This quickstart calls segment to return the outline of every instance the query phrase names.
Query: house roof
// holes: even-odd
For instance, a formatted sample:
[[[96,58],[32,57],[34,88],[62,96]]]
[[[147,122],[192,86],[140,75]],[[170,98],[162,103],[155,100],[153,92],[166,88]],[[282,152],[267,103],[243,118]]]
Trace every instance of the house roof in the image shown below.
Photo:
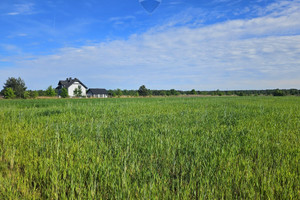
[[[76,78],[72,79],[73,78],[68,78],[65,80],[60,80],[58,84],[58,85],[63,87],[66,88],[70,87],[74,82],[78,82],[87,89],[87,88],[80,80]]]
[[[87,93],[91,92],[91,93],[96,95],[99,94],[108,94],[108,93],[106,89],[94,88],[90,88],[87,92]]]

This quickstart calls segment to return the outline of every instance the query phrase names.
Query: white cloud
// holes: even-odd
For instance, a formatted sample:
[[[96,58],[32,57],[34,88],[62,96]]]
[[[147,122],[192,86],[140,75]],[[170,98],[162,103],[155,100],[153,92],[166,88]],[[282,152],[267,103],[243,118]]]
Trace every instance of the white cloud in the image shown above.
[[[56,83],[58,79],[63,79],[70,76],[81,78],[89,87],[124,88],[137,88],[142,84],[153,89],[158,88],[195,89],[255,89],[300,87],[299,77],[300,69],[300,20],[299,3],[293,1],[288,4],[274,4],[268,7],[268,15],[246,20],[233,20],[208,26],[189,27],[185,26],[176,27],[168,26],[157,27],[141,35],[132,35],[128,40],[118,40],[83,46],[78,48],[61,48],[54,55],[40,56],[28,60],[20,59],[15,64],[20,67],[13,70],[0,70],[0,79],[12,76],[20,76],[32,80],[29,86],[35,89],[44,88],[51,84]]]
[[[15,15],[19,15],[21,13],[15,12],[9,12],[11,13],[7,13],[7,15],[13,15],[11,16]]]
[[[113,23],[115,24],[113,25],[122,25],[127,22],[130,21],[134,20],[136,18],[133,16],[127,16],[123,17],[112,17],[109,19],[107,20],[109,21]]]
[[[36,6],[32,3],[26,3],[22,4],[15,4],[12,9],[13,11],[6,14],[9,15],[29,15],[34,14],[34,6]]]

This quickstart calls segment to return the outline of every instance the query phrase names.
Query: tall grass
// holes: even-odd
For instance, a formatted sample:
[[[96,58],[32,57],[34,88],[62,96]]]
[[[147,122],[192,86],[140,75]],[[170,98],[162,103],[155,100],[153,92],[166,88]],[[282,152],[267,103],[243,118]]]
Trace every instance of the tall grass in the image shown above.
[[[300,99],[296,97],[277,98],[273,97],[209,97],[207,98],[161,98],[117,99],[1,100],[0,106],[0,199],[300,199]]]

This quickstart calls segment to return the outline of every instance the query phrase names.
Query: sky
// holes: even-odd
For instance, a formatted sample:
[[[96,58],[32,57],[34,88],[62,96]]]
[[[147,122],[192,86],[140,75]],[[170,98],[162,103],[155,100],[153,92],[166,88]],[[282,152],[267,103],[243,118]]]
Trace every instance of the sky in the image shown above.
[[[300,0],[163,0],[154,12],[150,14],[143,8],[138,0],[0,0],[0,86],[5,83],[8,77],[21,77],[25,82],[27,87],[32,90],[45,89],[51,85],[55,88],[59,80],[64,80],[69,77],[78,78],[89,88],[124,89],[137,89],[144,84],[148,89],[207,90],[268,89],[282,88],[280,89],[300,88]]]

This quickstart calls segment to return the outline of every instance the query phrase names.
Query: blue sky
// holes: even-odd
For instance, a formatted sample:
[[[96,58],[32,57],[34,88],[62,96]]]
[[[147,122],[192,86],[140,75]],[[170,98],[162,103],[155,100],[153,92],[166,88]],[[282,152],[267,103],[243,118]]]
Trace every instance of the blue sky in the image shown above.
[[[56,86],[59,80],[63,80],[69,77],[77,77],[89,87],[93,88],[97,87],[111,89],[135,89],[144,84],[149,89],[212,90],[285,88],[300,88],[300,0],[287,1],[277,0],[214,0],[210,1],[194,0],[163,0],[158,8],[151,14],[147,13],[137,0],[47,0],[43,1],[31,0],[0,0],[0,80],[2,84],[10,77],[22,77],[29,89],[46,89],[49,85]]]

